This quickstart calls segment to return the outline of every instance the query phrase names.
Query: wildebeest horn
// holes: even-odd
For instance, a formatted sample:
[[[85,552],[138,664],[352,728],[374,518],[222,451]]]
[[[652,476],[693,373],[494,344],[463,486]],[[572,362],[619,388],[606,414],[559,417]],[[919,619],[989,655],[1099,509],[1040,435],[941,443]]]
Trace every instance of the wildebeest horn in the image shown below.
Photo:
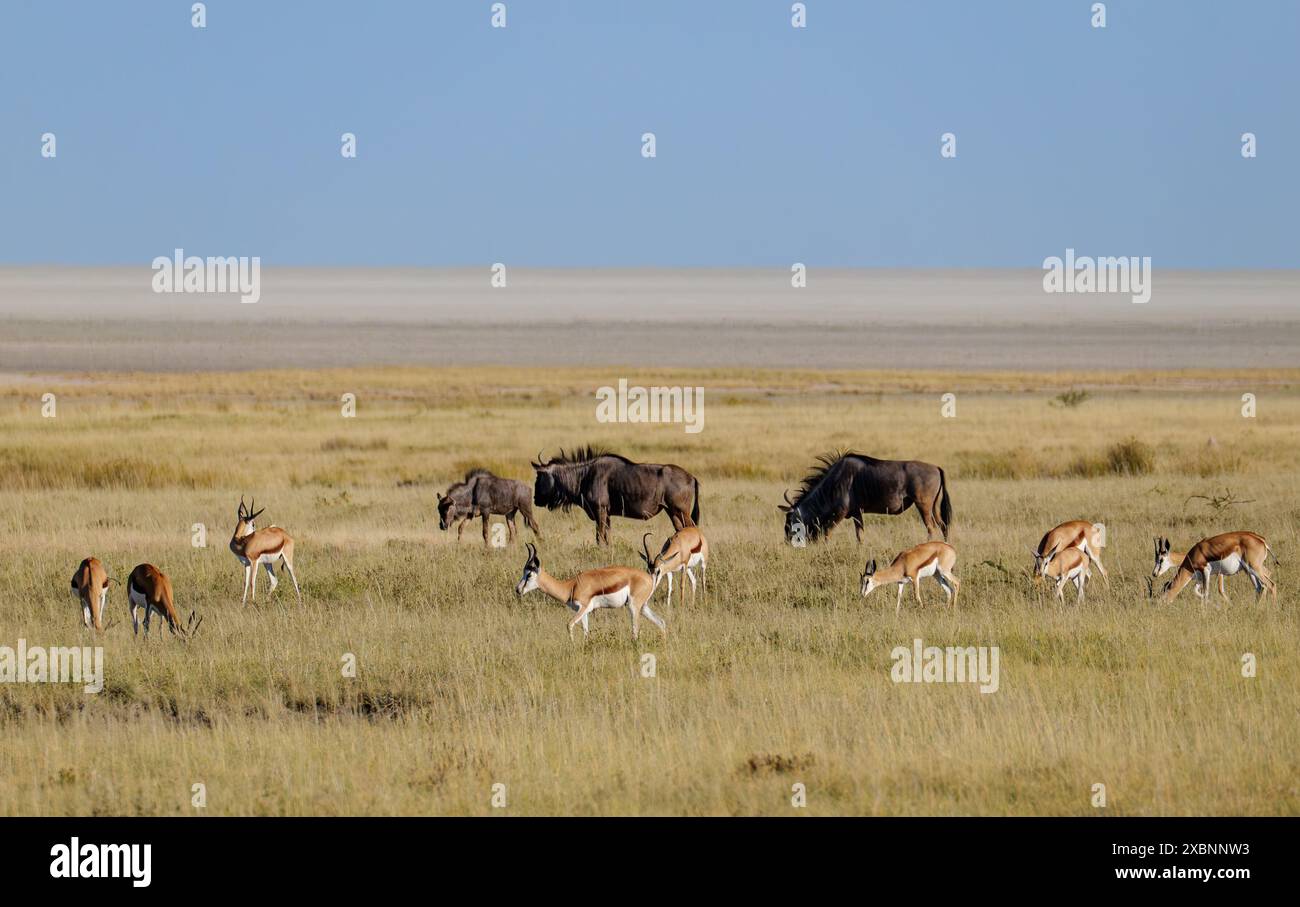
[[[545,465],[545,461],[543,457],[544,449],[539,450],[538,456],[536,460],[533,464],[535,467],[539,467]]]
[[[783,494],[785,502],[793,508],[793,503],[790,498],[790,494],[788,489],[786,489]]]

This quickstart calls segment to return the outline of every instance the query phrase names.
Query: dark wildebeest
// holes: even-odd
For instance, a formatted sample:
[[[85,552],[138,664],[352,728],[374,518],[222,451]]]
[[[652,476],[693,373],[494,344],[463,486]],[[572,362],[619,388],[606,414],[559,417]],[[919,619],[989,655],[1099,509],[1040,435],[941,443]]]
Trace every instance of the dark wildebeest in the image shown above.
[[[931,539],[937,531],[947,540],[952,517],[951,504],[942,468],[924,462],[882,460],[851,452],[830,454],[818,458],[820,465],[806,476],[795,499],[785,492],[786,505],[779,505],[786,515],[785,534],[788,542],[793,542],[801,532],[807,540],[815,540],[828,535],[833,527],[847,517],[852,517],[858,542],[863,541],[862,513],[900,514],[914,503]]]
[[[636,463],[622,456],[587,447],[568,454],[561,450],[558,457],[544,461],[541,456],[532,465],[536,472],[534,503],[552,510],[579,506],[596,524],[596,542],[608,545],[609,519],[613,515],[648,520],[666,509],[675,531],[699,521],[699,481],[680,466]]]
[[[540,537],[540,530],[533,516],[527,484],[521,481],[498,477],[484,469],[473,469],[468,472],[462,481],[451,485],[446,495],[438,495],[439,526],[443,530],[449,529],[453,522],[459,520],[457,540],[459,541],[466,521],[481,516],[484,544],[488,543],[489,515],[504,515],[509,532],[509,539],[512,544],[516,536],[515,513],[522,513],[524,521],[536,537]]]

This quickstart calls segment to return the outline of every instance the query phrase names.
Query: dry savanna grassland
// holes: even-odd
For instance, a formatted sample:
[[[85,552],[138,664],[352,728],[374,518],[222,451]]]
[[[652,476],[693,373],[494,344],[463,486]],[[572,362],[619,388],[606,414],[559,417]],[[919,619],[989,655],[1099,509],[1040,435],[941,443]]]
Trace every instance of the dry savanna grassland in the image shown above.
[[[103,692],[87,695],[78,684],[0,684],[0,814],[1294,814],[1300,811],[1300,666],[1296,662],[1300,565],[1300,370],[1049,374],[725,370],[626,373],[632,384],[694,384],[705,388],[705,428],[597,423],[594,389],[618,380],[608,369],[388,368],[204,374],[88,374],[0,379],[0,646],[91,644],[67,585],[80,558],[96,554],[119,581],[145,560],[171,575],[180,611],[205,616],[196,639],[133,638],[122,585],[110,592]],[[460,542],[438,529],[434,495],[474,465],[531,482],[530,458],[589,441],[643,461],[679,463],[701,479],[702,527],[713,547],[708,596],[656,609],[669,621],[667,639],[646,623],[634,645],[626,612],[597,611],[588,640],[569,641],[566,609],[538,592],[516,599],[524,548],[485,549],[474,525]],[[947,611],[934,584],[922,610],[908,596],[896,617],[892,589],[858,597],[861,567],[925,539],[917,513],[869,517],[862,547],[846,523],[824,545],[786,547],[777,505],[819,453],[836,448],[942,464],[952,493],[961,603]],[[1168,534],[1176,547],[1233,528],[1262,532],[1280,559],[1278,605],[1257,603],[1245,576],[1229,577],[1230,605],[1183,595],[1170,606],[1146,600],[1154,534]],[[1029,549],[1047,528],[1072,517],[1106,523],[1109,588],[1095,575],[1086,603],[1059,605],[1028,580]],[[240,607],[242,569],[226,548],[241,493],[294,535],[302,605],[285,582],[269,598],[263,573],[255,606]],[[633,565],[644,528],[662,540],[670,523],[614,520],[612,548],[595,548],[593,525],[579,512],[540,512],[542,564],[559,576],[608,563]],[[919,637],[926,645],[999,646],[1000,688],[988,695],[969,684],[894,684],[890,651]],[[355,418],[341,416],[342,394],[356,394]],[[1255,394],[1258,414],[1244,418],[1242,394]],[[805,785],[807,807],[791,806],[793,785]],[[56,416],[41,417],[44,393],[55,394]],[[206,526],[206,547],[193,547],[194,523]],[[655,655],[655,677],[643,677],[642,654]],[[192,806],[194,784],[205,785],[206,806]],[[945,393],[955,394],[955,417],[941,413]],[[1093,806],[1095,784],[1105,784],[1106,807]],[[1256,676],[1243,677],[1244,655],[1255,656]],[[342,676],[350,652],[357,676]]]

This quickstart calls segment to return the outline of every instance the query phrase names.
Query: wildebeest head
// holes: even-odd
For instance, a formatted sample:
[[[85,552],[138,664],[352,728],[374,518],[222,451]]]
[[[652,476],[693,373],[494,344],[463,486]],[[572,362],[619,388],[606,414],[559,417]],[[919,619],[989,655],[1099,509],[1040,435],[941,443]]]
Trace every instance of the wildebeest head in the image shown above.
[[[453,497],[449,495],[438,494],[439,529],[446,530],[454,523],[458,515],[458,511],[457,504]]]
[[[570,487],[572,468],[563,458],[563,451],[561,451],[561,459],[544,460],[540,452],[537,460],[530,463],[535,471],[534,496],[534,505],[548,509],[567,508],[576,502],[577,498],[576,492]]]
[[[535,546],[531,543],[525,543],[528,551],[528,558],[524,566],[522,577],[516,587],[516,596],[521,596],[538,587],[538,578],[541,567]]]
[[[800,506],[790,499],[789,490],[784,493],[785,503],[777,508],[785,513],[785,523],[784,532],[787,543],[798,546],[806,542],[809,536],[808,529]]]

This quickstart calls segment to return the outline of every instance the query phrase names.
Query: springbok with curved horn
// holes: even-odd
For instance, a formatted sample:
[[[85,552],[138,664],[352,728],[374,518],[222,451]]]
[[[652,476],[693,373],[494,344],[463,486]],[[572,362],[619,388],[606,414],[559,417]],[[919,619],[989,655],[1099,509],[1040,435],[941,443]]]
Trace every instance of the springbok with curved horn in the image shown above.
[[[70,594],[81,603],[84,627],[88,628],[93,625],[96,631],[104,631],[103,615],[106,604],[108,588],[111,580],[101,562],[96,557],[86,557],[80,564],[71,579]]]
[[[684,572],[691,585],[693,602],[696,594],[696,580],[692,568],[699,567],[701,574],[700,584],[703,592],[707,593],[707,564],[709,552],[708,542],[697,527],[689,526],[683,528],[666,540],[658,554],[651,557],[647,542],[653,533],[646,533],[643,537],[643,547],[642,558],[653,581],[655,592],[662,578],[667,577],[667,602],[671,604],[674,574]],[[679,598],[683,604],[685,585],[683,581]]]
[[[896,616],[899,612],[904,586],[910,583],[913,587],[918,604],[924,606],[920,588],[920,579],[933,576],[945,592],[948,604],[954,608],[961,583],[952,571],[956,558],[956,550],[945,542],[933,541],[920,544],[898,554],[889,567],[878,570],[876,559],[868,560],[861,577],[861,595],[865,597],[876,588],[890,583],[899,585],[896,606]]]
[[[195,619],[195,612],[191,611],[187,625],[181,626],[175,609],[172,586],[169,578],[152,564],[145,563],[135,567],[128,579],[127,589],[134,634],[138,635],[141,622],[139,612],[143,610],[143,623],[146,639],[149,633],[151,615],[156,612],[165,620],[172,634],[187,640],[194,636],[202,622],[202,618]]]
[[[256,500],[246,509],[241,496],[237,517],[237,523],[229,545],[230,549],[245,567],[245,578],[243,603],[247,605],[250,595],[255,602],[256,566],[263,565],[271,582],[271,592],[279,585],[274,570],[274,562],[278,558],[287,570],[292,580],[300,603],[302,598],[293,565],[294,542],[287,532],[275,525],[260,530],[256,529],[254,521],[264,510],[254,510]]]
[[[1084,553],[1098,569],[1109,586],[1109,577],[1099,558],[1100,551],[1104,548],[1104,527],[1099,523],[1095,524],[1085,520],[1073,520],[1062,523],[1045,534],[1036,548],[1030,548],[1034,558],[1033,574],[1037,577],[1048,576],[1047,568],[1052,559],[1062,551],[1071,548],[1076,548]]]
[[[642,613],[666,636],[665,622],[649,608],[648,602],[655,588],[649,573],[634,568],[617,566],[588,570],[567,581],[553,577],[541,567],[536,547],[527,542],[528,556],[520,582],[516,585],[516,595],[520,596],[539,588],[549,596],[563,603],[577,614],[567,627],[572,640],[574,625],[581,623],[585,637],[589,632],[588,619],[592,610],[628,606],[631,616],[633,640],[639,637],[639,618]]]
[[[1270,591],[1276,604],[1277,588],[1264,564],[1270,555],[1277,564],[1277,559],[1262,536],[1249,531],[1234,531],[1203,539],[1190,549],[1184,557],[1174,578],[1164,585],[1162,599],[1166,602],[1172,601],[1187,583],[1197,580],[1203,583],[1207,599],[1213,574],[1232,575],[1244,570],[1256,587],[1256,601]],[[1149,592],[1154,597],[1154,587],[1149,582]]]

